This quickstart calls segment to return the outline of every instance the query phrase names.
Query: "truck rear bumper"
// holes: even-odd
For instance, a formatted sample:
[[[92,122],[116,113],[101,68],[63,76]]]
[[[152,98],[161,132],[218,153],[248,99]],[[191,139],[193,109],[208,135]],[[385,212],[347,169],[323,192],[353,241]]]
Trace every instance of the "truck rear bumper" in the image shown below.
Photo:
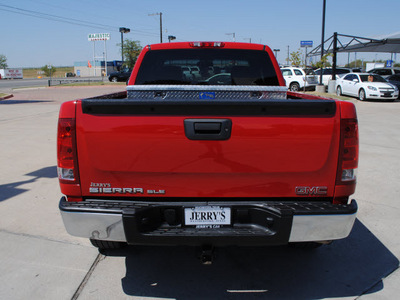
[[[283,202],[269,201],[181,202],[145,202],[90,200],[79,202],[67,202],[65,197],[62,197],[59,206],[65,226],[69,234],[92,239],[127,242],[131,244],[156,245],[198,245],[211,244],[216,246],[231,245],[281,245],[290,242],[324,241],[344,238],[348,236],[356,219],[357,207],[356,201],[352,200],[349,205],[334,205],[327,202],[307,201],[287,201]],[[199,228],[184,225],[184,207],[219,206],[231,208],[231,225],[227,227],[207,228]]]

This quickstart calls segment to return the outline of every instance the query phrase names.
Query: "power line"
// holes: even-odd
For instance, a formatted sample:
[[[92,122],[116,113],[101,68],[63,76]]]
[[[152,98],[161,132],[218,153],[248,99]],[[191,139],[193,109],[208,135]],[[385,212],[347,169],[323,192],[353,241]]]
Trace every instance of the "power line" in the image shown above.
[[[65,10],[69,10],[75,12],[81,13],[82,11],[83,10],[75,9],[74,9],[70,7],[65,7],[46,2],[35,0],[28,0],[35,3],[39,3],[48,6],[53,7],[59,9]],[[149,34],[147,35],[157,36],[157,34],[153,32],[146,31],[139,29],[134,29],[136,30],[131,30],[138,33]],[[93,16],[97,17],[98,18],[105,18],[111,20],[115,20],[115,17],[113,18],[105,16],[101,16],[97,14],[92,14],[94,13],[90,11],[89,13]],[[85,10],[85,17],[88,13],[87,10],[86,12]],[[108,6],[111,7],[115,8],[115,6]],[[114,26],[108,25],[109,26],[114,28]],[[104,4],[101,5],[104,6]],[[135,28],[137,27],[136,25]]]
[[[7,5],[1,4],[0,5],[0,6],[5,7],[12,10],[7,10],[11,12],[27,15],[34,17],[51,20],[54,21],[62,22],[71,24],[83,26],[88,26],[102,29],[113,30],[118,31],[113,27],[109,26],[98,23],[96,23],[85,21],[80,20],[72,18],[68,18],[50,14],[40,12],[31,10],[24,9]],[[5,10],[7,9],[3,9],[1,10]],[[11,11],[13,10],[17,10],[15,11]]]
[[[24,9],[4,4],[0,4],[0,6],[7,8],[0,8],[0,10],[9,12],[33,17],[53,21],[70,24],[83,27],[88,27],[110,31],[119,32],[116,27],[109,25],[105,25],[98,23],[90,22],[77,19],[64,17],[45,13],[40,12],[31,10]],[[144,35],[154,36],[158,36],[157,34],[149,32],[138,30],[131,30]]]

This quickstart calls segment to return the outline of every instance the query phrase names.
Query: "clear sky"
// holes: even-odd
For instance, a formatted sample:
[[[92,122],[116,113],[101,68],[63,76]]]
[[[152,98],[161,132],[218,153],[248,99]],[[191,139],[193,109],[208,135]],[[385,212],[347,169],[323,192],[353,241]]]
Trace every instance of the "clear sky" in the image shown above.
[[[120,48],[116,46],[120,41],[119,27],[128,27],[132,31],[123,37],[140,41],[142,46],[159,42],[159,16],[149,16],[149,14],[162,12],[163,30],[163,38],[166,43],[168,34],[176,36],[178,41],[230,41],[233,36],[227,33],[235,33],[236,41],[245,42],[261,43],[280,50],[278,60],[282,62],[286,59],[288,47],[290,52],[299,50],[301,40],[312,40],[315,46],[319,45],[321,40],[322,10],[323,0],[188,0],[70,0],[66,1],[54,0],[0,0],[0,53],[6,56],[9,67],[40,67],[46,64],[58,66],[72,66],[74,62],[92,60],[93,56],[93,42],[88,42],[88,33],[111,33],[111,40],[107,42],[107,54],[108,60],[120,59]],[[330,37],[334,32],[365,37],[374,37],[400,31],[400,0],[327,0],[325,38]],[[390,54],[366,54],[358,53],[357,59],[390,59]],[[102,56],[104,42],[96,42],[96,56]],[[347,54],[339,54],[339,65],[347,62]],[[354,54],[350,54],[350,60],[354,60]]]

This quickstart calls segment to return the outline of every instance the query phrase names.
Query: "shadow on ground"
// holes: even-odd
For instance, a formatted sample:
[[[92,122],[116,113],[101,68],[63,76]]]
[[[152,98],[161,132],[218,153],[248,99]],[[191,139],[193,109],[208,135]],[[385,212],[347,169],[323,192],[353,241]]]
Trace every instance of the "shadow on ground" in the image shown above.
[[[229,299],[233,298],[304,299],[314,299],[338,297],[356,297],[362,294],[375,293],[383,288],[382,279],[399,267],[399,261],[358,219],[349,238],[312,250],[302,250],[285,247],[258,248],[254,247],[233,247],[219,248],[216,259],[212,265],[202,265],[196,257],[196,249],[191,247],[136,247],[132,246],[116,251],[108,251],[107,256],[126,256],[126,276],[121,280],[123,291],[128,295],[146,297],[160,297],[180,299]]]
[[[11,198],[22,193],[26,192],[27,190],[20,187],[25,184],[32,183],[41,178],[53,178],[57,177],[57,169],[55,165],[50,167],[46,167],[30,173],[24,175],[32,177],[32,178],[26,180],[0,185],[0,202]]]

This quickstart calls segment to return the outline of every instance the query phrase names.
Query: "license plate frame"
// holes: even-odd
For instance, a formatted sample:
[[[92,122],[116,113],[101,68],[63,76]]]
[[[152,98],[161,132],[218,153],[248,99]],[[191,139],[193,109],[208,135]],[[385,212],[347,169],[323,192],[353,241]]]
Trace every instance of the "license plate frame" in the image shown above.
[[[231,215],[231,207],[214,205],[210,206],[204,206],[184,207],[184,222],[185,226],[194,226],[198,228],[218,228],[222,227],[231,226],[232,222]]]

